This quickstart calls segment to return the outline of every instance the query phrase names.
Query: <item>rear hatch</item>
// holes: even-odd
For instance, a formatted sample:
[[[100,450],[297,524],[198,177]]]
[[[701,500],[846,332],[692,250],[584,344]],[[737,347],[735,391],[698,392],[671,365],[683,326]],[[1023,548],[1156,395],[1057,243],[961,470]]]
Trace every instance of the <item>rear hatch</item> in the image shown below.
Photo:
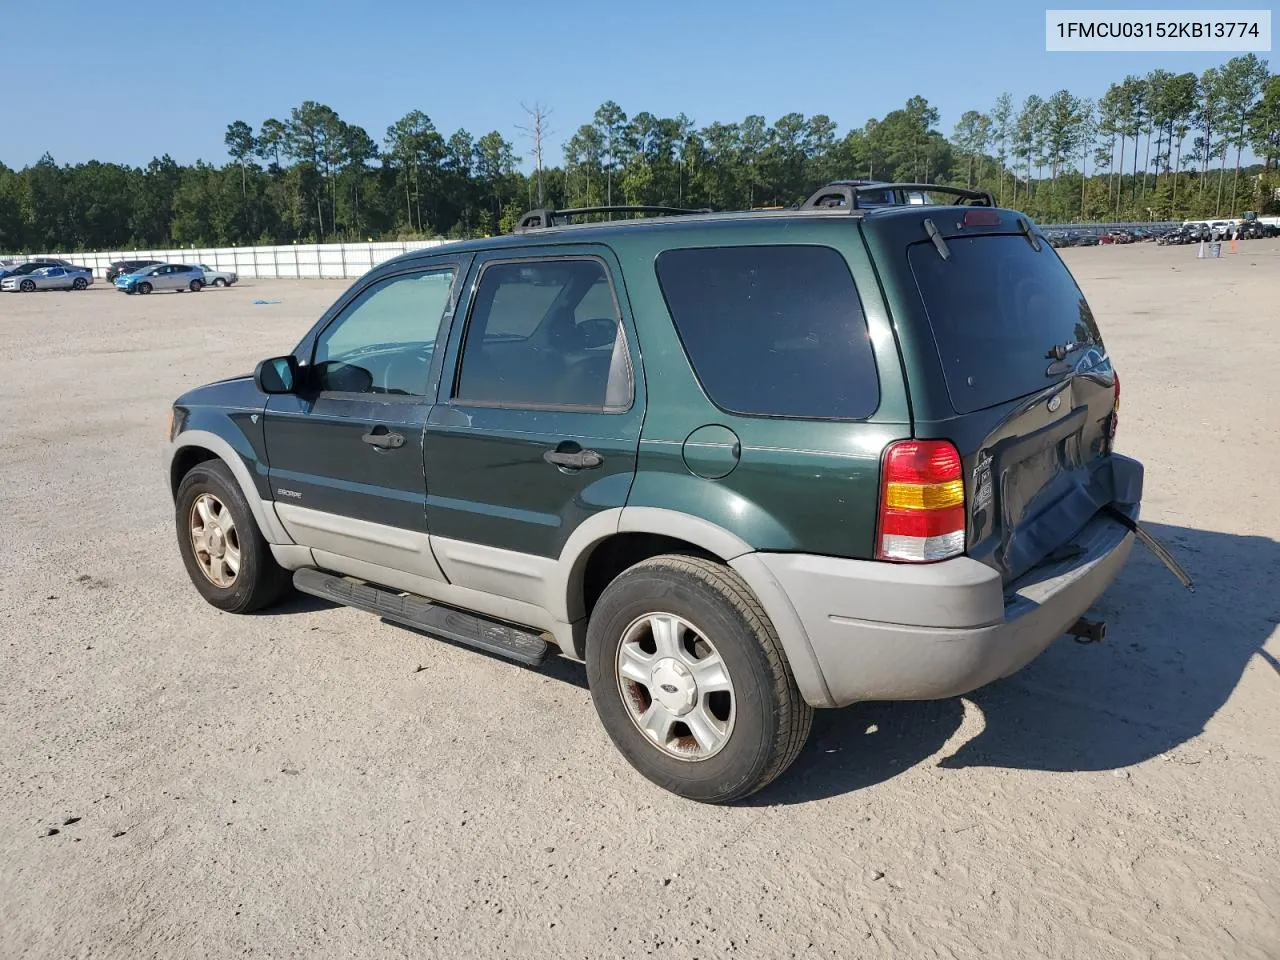
[[[1019,213],[957,206],[869,214],[864,229],[895,309],[895,323],[908,372],[916,438],[951,440],[962,456],[967,518],[966,553],[1000,570],[1006,584],[1046,561],[1065,559],[1072,539],[1101,508],[1118,497],[1112,474],[1111,439],[1118,397],[1118,381],[1087,300],[1054,249]]]

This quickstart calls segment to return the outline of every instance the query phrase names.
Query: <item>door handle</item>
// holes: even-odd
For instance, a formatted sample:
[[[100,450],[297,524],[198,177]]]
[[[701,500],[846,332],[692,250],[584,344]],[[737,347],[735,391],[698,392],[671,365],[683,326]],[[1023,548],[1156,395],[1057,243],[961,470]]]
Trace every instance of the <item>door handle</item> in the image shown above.
[[[555,450],[544,452],[543,458],[547,463],[560,467],[574,469],[594,468],[602,465],[603,459],[598,452],[591,450],[582,450],[574,452],[563,452]]]
[[[405,438],[401,434],[387,431],[385,427],[379,427],[363,435],[361,439],[365,443],[381,449],[394,449],[403,446]]]

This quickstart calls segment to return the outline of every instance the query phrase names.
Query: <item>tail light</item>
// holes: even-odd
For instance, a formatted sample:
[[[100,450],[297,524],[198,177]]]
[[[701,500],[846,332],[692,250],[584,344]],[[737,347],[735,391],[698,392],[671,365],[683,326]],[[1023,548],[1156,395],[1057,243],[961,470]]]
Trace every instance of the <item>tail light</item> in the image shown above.
[[[914,440],[892,443],[883,456],[876,553],[877,559],[908,562],[931,562],[963,554],[965,544],[965,510],[961,458],[955,446],[947,441]]]
[[[1120,379],[1117,373],[1113,373],[1114,391],[1114,399],[1113,412],[1111,417],[1109,433],[1109,439],[1113,442],[1116,435],[1120,402]]]

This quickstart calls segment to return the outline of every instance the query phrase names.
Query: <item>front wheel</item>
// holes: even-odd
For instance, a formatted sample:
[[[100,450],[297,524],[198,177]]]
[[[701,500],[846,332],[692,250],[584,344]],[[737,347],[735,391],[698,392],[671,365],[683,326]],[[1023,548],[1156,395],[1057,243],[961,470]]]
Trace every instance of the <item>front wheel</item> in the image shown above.
[[[179,548],[190,578],[199,593],[212,605],[227,612],[248,613],[269,605],[279,598],[289,585],[289,574],[277,564],[230,469],[220,460],[211,460],[197,465],[185,475],[178,488],[175,515]]]
[[[137,285],[136,290],[137,293],[145,295],[151,293],[153,288],[151,284],[146,282],[142,282]]]
[[[190,283],[189,287],[192,292],[200,292],[204,286],[203,282],[197,279],[193,279]]]
[[[36,285],[34,281],[28,279],[21,282],[20,287],[21,291],[28,293],[36,291]]]
[[[799,693],[775,629],[748,586],[731,568],[702,558],[668,555],[649,559],[627,570],[607,587],[591,615],[587,637],[586,662],[591,695],[602,724],[618,749],[643,776],[675,794],[701,802],[722,803],[742,799],[769,784],[793,762],[808,738],[813,713]]]
[[[227,281],[222,278],[215,278],[212,284],[216,287],[227,287]]]

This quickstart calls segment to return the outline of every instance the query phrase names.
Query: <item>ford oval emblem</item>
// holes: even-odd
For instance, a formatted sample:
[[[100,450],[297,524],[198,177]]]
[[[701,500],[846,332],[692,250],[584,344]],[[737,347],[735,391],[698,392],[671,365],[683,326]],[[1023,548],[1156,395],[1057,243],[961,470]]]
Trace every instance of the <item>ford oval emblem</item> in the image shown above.
[[[1055,412],[1061,407],[1061,395],[1056,395],[1048,401],[1047,406],[1049,412]]]

